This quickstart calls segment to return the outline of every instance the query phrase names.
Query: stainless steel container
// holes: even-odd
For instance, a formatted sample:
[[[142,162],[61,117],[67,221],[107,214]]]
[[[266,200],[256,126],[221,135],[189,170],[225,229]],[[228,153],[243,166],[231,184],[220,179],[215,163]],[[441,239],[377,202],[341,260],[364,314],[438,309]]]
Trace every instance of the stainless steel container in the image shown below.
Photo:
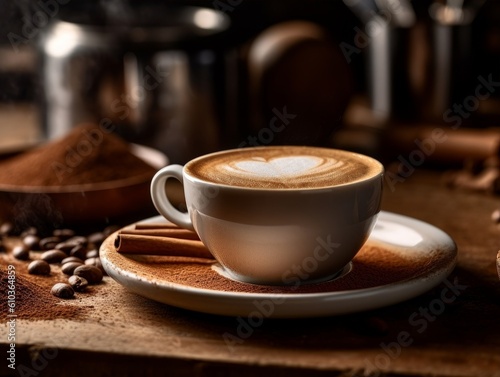
[[[44,130],[48,138],[59,137],[78,124],[88,122],[114,122],[118,133],[131,140],[154,147],[166,153],[173,162],[184,162],[197,155],[218,149],[221,100],[218,89],[224,78],[216,76],[223,71],[224,59],[218,38],[230,26],[229,17],[214,10],[196,7],[149,6],[129,9],[120,13],[110,11],[107,17],[101,17],[91,12],[65,14],[50,24],[44,31],[39,41],[43,90],[42,110]]]

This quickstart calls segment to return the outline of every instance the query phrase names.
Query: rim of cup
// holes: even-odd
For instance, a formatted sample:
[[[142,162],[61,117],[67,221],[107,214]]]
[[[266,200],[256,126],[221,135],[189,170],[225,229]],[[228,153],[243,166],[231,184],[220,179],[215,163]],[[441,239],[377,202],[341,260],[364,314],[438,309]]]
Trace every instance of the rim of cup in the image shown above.
[[[384,175],[385,170],[383,164],[375,158],[359,153],[340,149],[332,148],[305,146],[283,145],[285,146],[259,146],[236,149],[230,149],[214,152],[196,157],[185,164],[182,169],[184,178],[196,183],[200,183],[206,185],[228,189],[243,190],[266,192],[285,192],[301,191],[299,192],[315,191],[330,190],[338,188],[344,188],[357,185],[364,183],[368,183],[373,180],[377,180]],[[376,165],[376,168],[372,174],[346,183],[334,184],[330,186],[310,187],[303,187],[299,188],[295,187],[289,188],[247,187],[243,186],[231,185],[225,183],[213,182],[190,174],[187,170],[189,166],[201,160],[220,155],[233,153],[244,150],[253,150],[268,149],[270,148],[292,148],[315,149],[333,151],[352,155],[361,160],[367,160]]]

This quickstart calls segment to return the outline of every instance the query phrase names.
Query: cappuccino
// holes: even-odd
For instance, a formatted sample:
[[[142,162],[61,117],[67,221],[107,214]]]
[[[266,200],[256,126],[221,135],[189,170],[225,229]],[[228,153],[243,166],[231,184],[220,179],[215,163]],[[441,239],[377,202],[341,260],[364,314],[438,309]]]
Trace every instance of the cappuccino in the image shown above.
[[[152,179],[151,192],[153,203],[160,213],[172,222],[182,227],[196,231],[200,239],[229,276],[236,280],[257,284],[290,284],[289,272],[306,261],[315,261],[301,280],[312,282],[329,279],[343,269],[356,254],[367,238],[375,223],[380,208],[383,174],[383,166],[377,161],[369,157],[346,151],[308,147],[284,146],[280,147],[261,147],[224,151],[196,158],[185,165],[170,165],[160,170]],[[166,183],[169,178],[176,179],[182,183],[188,212],[182,212],[172,205],[165,189]]]
[[[381,167],[379,162],[369,157],[351,152],[333,149],[306,147],[272,146],[224,151],[191,160],[185,167],[186,173],[193,177],[209,182],[226,185],[259,189],[296,189],[321,188],[352,183],[370,178],[379,174]]]

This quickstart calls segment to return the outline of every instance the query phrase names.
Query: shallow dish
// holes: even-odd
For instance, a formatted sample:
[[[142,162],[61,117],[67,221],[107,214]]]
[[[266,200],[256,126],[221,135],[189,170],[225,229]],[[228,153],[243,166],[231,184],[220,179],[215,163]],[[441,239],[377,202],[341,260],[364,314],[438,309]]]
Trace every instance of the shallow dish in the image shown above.
[[[218,264],[209,260],[151,256],[135,256],[118,254],[114,246],[115,234],[106,239],[99,251],[105,271],[115,280],[131,291],[148,298],[170,305],[206,313],[245,317],[255,315],[278,318],[294,318],[339,315],[379,308],[416,297],[441,283],[455,267],[457,251],[455,243],[446,233],[431,225],[412,218],[382,211],[375,227],[366,244],[351,263],[333,280],[321,283],[296,286],[258,286],[228,279]],[[167,222],[161,217],[153,217],[142,222]]]
[[[0,185],[0,218],[4,221],[13,221],[21,227],[42,224],[57,226],[84,223],[91,221],[102,221],[153,208],[149,192],[149,186],[153,174],[146,174],[125,179],[90,184],[49,187],[23,186]],[[156,169],[160,168],[168,164],[168,159],[163,153],[148,147],[132,144],[131,148],[132,152]]]

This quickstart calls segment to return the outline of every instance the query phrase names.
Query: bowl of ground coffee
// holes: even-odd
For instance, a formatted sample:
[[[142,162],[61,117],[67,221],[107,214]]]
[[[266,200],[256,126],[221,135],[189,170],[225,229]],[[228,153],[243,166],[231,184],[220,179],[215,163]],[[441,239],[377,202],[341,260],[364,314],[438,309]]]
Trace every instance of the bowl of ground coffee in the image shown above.
[[[142,212],[153,208],[149,194],[149,183],[155,172],[167,163],[167,159],[162,153],[146,147],[128,143],[113,133],[114,125],[97,125],[89,124],[76,127],[64,137],[52,141],[0,162],[0,219],[12,221],[20,227],[34,225],[59,226],[63,224],[84,223],[90,221],[104,221],[136,212]]]

